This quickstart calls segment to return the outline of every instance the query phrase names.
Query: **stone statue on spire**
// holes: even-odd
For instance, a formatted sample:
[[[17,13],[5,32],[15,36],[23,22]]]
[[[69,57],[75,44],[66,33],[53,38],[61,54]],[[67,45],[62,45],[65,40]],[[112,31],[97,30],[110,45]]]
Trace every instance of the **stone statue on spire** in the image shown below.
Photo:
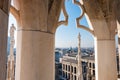
[[[78,57],[77,55],[78,61],[78,70],[77,74],[78,78],[77,80],[83,80],[82,71],[81,56],[81,50],[80,45],[81,47],[80,43],[81,45],[81,36],[79,32],[78,37]]]
[[[16,29],[14,25],[12,23],[12,26],[10,28],[10,53],[8,57],[7,68],[7,79],[5,80],[15,80],[15,64],[14,51],[15,40],[14,39],[14,33]]]
[[[12,26],[10,28],[10,37],[14,37],[14,33],[16,29],[13,23]]]
[[[11,47],[15,48],[14,47],[15,42],[14,38],[14,34],[16,29],[13,23],[12,26],[10,28],[10,43]]]

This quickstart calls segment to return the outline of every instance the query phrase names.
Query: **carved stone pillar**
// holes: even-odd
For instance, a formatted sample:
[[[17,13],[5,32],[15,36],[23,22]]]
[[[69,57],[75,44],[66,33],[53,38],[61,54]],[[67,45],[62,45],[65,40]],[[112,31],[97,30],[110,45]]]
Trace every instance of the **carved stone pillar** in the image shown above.
[[[20,20],[19,24],[20,24],[17,31],[17,44],[16,63],[16,72],[15,79],[18,80],[54,80],[55,76],[55,70],[54,47],[55,49],[54,45],[55,29],[57,28],[57,24],[59,17],[60,14],[61,0],[31,0],[33,1],[25,0],[21,0],[20,9]]]
[[[54,34],[47,33],[38,31],[27,31],[21,30],[17,32],[17,36],[20,36],[17,38],[17,42],[20,42],[17,45],[17,53],[16,58],[17,56],[16,60],[17,58],[16,65],[16,80],[54,80],[54,75],[55,77],[54,70],[55,69],[54,65],[55,61],[54,63]]]
[[[104,4],[102,1],[94,0],[90,1],[92,0],[82,0],[84,5],[84,8],[88,17],[87,19],[90,21],[93,28],[93,33],[95,40],[95,66],[96,80],[117,80],[117,68],[116,64],[117,66],[116,59],[116,54],[115,50],[116,50],[114,37],[115,37],[116,20],[115,20],[112,8],[114,6],[110,6],[114,4],[109,3],[107,6],[106,3],[107,5],[107,1],[104,1]],[[105,8],[108,7],[109,4],[109,8]]]
[[[103,40],[105,39],[99,40],[95,39],[95,60],[96,68],[95,66],[96,74],[96,80],[117,80],[117,72],[116,59],[115,44],[115,40]]]

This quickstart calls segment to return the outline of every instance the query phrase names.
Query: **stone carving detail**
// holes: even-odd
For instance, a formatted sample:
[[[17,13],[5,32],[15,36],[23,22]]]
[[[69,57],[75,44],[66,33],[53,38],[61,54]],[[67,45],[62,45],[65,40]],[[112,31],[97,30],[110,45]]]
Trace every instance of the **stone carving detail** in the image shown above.
[[[79,32],[78,39],[78,53],[77,57],[78,61],[78,69],[77,67],[78,71],[77,73],[78,79],[76,80],[83,80],[82,68],[81,59],[81,47],[80,49],[81,43],[81,36]]]
[[[74,2],[72,3],[78,5],[81,9],[82,13],[81,14],[77,19],[76,17],[76,23],[78,28],[81,28],[89,32],[94,35],[94,31],[87,27],[83,25],[82,26],[79,22],[81,18],[82,19],[85,13],[85,10],[83,6],[80,2],[76,0],[71,0]],[[68,15],[65,8],[65,0],[62,0],[62,7],[61,8],[65,17],[65,20],[60,21],[58,22],[58,26],[63,25],[61,24],[68,25]]]
[[[73,3],[77,5],[81,8],[82,13],[81,14],[77,19],[76,17],[76,23],[78,28],[81,28],[89,32],[94,35],[93,29],[92,31],[90,28],[89,28],[83,25],[82,26],[79,22],[81,18],[82,19],[85,13],[85,10],[83,6],[79,1],[73,0]]]
[[[13,23],[10,29],[10,36],[13,40],[14,38],[14,33],[16,29]]]
[[[15,42],[14,37],[14,32],[16,29],[14,25],[12,24],[11,28],[10,29],[10,53],[8,57],[7,68],[7,79],[5,80],[15,80],[15,63],[14,50],[14,46]]]
[[[61,24],[68,25],[68,15],[65,8],[65,0],[62,0],[62,8],[61,8],[65,17],[65,20],[60,21],[58,22],[58,26],[63,25]]]

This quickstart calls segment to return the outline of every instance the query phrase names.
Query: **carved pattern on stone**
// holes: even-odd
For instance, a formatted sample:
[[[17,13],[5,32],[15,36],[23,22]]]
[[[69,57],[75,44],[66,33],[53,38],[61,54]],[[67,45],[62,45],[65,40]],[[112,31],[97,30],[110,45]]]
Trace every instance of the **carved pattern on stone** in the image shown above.
[[[65,17],[65,20],[60,21],[58,22],[58,26],[63,25],[61,24],[68,25],[68,16],[67,12],[65,8],[65,0],[63,0],[62,3],[62,8],[61,8]]]
[[[81,36],[79,32],[78,39],[78,53],[77,57],[78,63],[78,67],[77,65],[78,69],[77,67],[78,71],[77,73],[78,79],[76,80],[83,80],[82,68],[81,59],[81,47],[80,49],[81,45]]]
[[[80,7],[82,12],[81,15],[77,18],[76,19],[76,23],[78,28],[81,28],[89,32],[94,35],[94,31],[87,27],[83,25],[82,26],[79,22],[81,18],[82,19],[85,13],[84,7],[83,6],[79,1],[73,0],[73,3],[79,6],[79,9]]]
[[[81,15],[77,18],[76,19],[76,23],[78,28],[81,28],[89,32],[94,35],[94,31],[91,29],[85,26],[80,24],[79,22],[83,17],[85,13],[84,7],[83,6],[80,2],[76,0],[72,0],[73,2],[73,4],[75,4],[79,6],[79,9],[80,7],[82,12]],[[62,7],[61,8],[65,17],[65,20],[60,21],[58,22],[58,26],[63,25],[61,24],[68,25],[68,16],[67,12],[65,8],[65,0],[63,0],[62,3]]]
[[[14,15],[14,16],[18,21],[20,17],[19,9],[18,11],[14,6],[10,5],[10,13],[11,11],[12,15]]]

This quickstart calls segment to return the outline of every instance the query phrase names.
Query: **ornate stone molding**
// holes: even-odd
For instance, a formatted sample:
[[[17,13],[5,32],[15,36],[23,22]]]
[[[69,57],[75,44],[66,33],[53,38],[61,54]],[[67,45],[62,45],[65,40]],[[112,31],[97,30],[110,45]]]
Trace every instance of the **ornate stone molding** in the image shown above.
[[[76,23],[78,28],[81,28],[89,32],[94,35],[94,31],[91,29],[85,26],[80,24],[79,22],[83,17],[85,13],[85,10],[83,6],[80,2],[76,0],[71,0],[74,2],[72,3],[78,5],[81,10],[81,12],[82,12],[78,18],[76,18]],[[61,24],[68,25],[68,16],[67,12],[65,8],[65,0],[62,0],[62,7],[61,8],[65,17],[65,20],[60,21],[58,22],[58,26],[63,25]]]
[[[10,11],[14,17],[18,20],[19,20],[20,16],[19,12],[14,6],[10,5]]]
[[[62,7],[61,8],[65,17],[65,20],[60,21],[58,22],[58,26],[63,25],[61,24],[68,25],[68,16],[67,12],[65,8],[65,0],[62,0]]]
[[[85,13],[85,10],[83,6],[79,1],[73,0],[73,4],[75,4],[79,6],[80,9],[81,7],[81,13],[82,11],[81,15],[77,18],[76,19],[76,23],[78,28],[81,28],[89,32],[94,35],[94,31],[89,28],[85,26],[80,24],[79,22],[83,17]]]
[[[0,0],[0,9],[2,9],[4,13],[6,13],[8,16],[9,12],[9,7],[11,0]]]

